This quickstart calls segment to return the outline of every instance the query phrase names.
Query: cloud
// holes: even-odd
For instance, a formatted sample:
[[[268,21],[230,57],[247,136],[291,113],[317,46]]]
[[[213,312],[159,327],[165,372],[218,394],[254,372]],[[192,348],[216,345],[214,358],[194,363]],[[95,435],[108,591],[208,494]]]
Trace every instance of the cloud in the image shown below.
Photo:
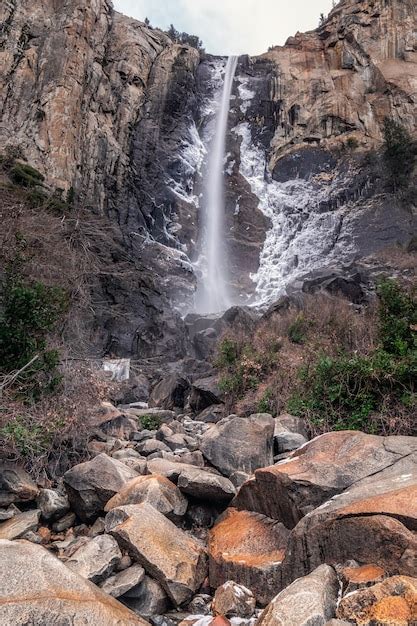
[[[172,22],[178,30],[198,35],[203,39],[207,51],[214,54],[261,54],[271,45],[283,44],[287,38],[298,30],[302,31],[314,28],[318,25],[320,13],[329,13],[333,0],[291,0],[290,4],[287,0],[114,0],[115,8],[119,11],[142,20],[148,17],[153,25],[166,29]]]

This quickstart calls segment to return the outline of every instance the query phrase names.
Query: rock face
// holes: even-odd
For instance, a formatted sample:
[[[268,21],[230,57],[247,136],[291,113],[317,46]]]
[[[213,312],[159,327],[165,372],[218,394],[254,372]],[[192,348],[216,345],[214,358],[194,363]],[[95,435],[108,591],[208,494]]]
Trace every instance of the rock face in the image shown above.
[[[264,611],[257,622],[257,626],[285,626],[292,624],[299,626],[309,626],[313,625],[322,626],[334,615],[338,594],[338,580],[335,572],[330,566],[322,565],[308,576],[295,581],[286,589],[276,596]]]
[[[53,623],[80,626],[84,624],[101,624],[105,626],[140,626],[145,626],[147,622],[133,613],[121,604],[103,592],[97,587],[72,571],[43,548],[25,541],[12,541],[0,540],[1,561],[8,564],[7,568],[0,568],[0,623],[5,624],[42,624]]]
[[[196,200],[202,188],[200,175],[204,160],[203,134],[210,122],[206,104],[218,90],[219,59],[201,56],[193,47],[174,44],[166,34],[115,12],[108,0],[86,4],[79,0],[57,5],[53,0],[3,3],[0,14],[2,24],[0,60],[3,69],[0,81],[0,147],[13,146],[46,175],[48,183],[65,191],[74,189],[78,202],[94,212],[107,215],[119,231],[121,244],[133,260],[133,277],[117,271],[102,277],[95,289],[96,300],[104,303],[90,338],[95,347],[124,356],[184,356],[186,344],[182,320],[170,310],[172,304],[186,309],[191,303],[196,279],[190,260],[195,258],[201,219]],[[226,236],[229,249],[232,290],[250,296],[256,286],[249,276],[254,273],[259,294],[269,293],[272,298],[283,279],[294,280],[312,269],[348,261],[395,242],[408,243],[416,226],[414,216],[391,197],[372,199],[379,183],[362,170],[357,151],[380,145],[383,117],[394,117],[415,133],[416,21],[414,0],[342,0],[318,30],[290,38],[285,46],[273,48],[260,58],[240,58],[231,112],[226,183]],[[200,330],[196,350],[205,356],[210,349],[210,326]],[[264,284],[270,254],[279,246],[282,251],[275,274]],[[305,242],[308,232],[314,231],[315,255]],[[281,216],[282,239],[271,218]],[[119,264],[116,258],[106,252],[109,264]],[[252,173],[245,166],[256,163]]]
[[[177,606],[189,601],[206,576],[206,558],[203,548],[193,539],[177,528],[160,513],[148,504],[144,504],[123,506],[112,510],[106,517],[106,530],[112,534],[146,570],[151,575],[161,583],[168,595]]]
[[[64,474],[64,482],[70,502],[74,510],[82,520],[88,520],[96,516],[103,511],[106,503],[131,479],[137,477],[137,473],[119,461],[111,458],[104,453],[97,456],[92,460],[76,466]]]
[[[256,414],[248,418],[232,417],[227,418],[213,425],[204,433],[200,447],[203,454],[217,469],[227,476],[239,470],[251,474],[257,469],[272,464],[273,460],[273,445],[274,421],[269,414]]]

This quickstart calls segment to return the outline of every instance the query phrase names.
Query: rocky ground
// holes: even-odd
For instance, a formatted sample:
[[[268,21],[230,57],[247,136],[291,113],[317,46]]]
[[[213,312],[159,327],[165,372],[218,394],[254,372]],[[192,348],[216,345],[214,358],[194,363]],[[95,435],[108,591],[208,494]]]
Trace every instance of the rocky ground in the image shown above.
[[[223,416],[211,393],[199,382],[191,387],[178,375],[165,377],[151,393],[152,409],[139,403],[118,407],[103,405],[88,446],[90,460],[70,468],[56,484],[36,484],[24,470],[14,465],[3,465],[0,472],[0,553],[4,566],[0,571],[0,624],[153,624],[157,626],[261,625],[304,626],[331,624],[405,625],[417,623],[417,437],[381,437],[353,431],[329,432],[310,441],[303,420],[287,415],[256,414],[243,418],[236,415]]]

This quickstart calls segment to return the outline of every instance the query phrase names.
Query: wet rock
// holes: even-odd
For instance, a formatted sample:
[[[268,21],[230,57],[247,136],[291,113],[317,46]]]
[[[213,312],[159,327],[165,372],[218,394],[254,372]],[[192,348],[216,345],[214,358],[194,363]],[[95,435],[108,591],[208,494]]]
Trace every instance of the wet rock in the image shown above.
[[[251,618],[254,612],[256,604],[255,596],[249,589],[232,581],[228,581],[217,588],[215,594],[212,606],[213,614],[222,615],[226,617],[230,617]]]
[[[50,521],[54,521],[63,517],[70,509],[68,497],[52,489],[41,489],[37,498],[37,505],[41,512],[43,519]]]
[[[142,504],[119,507],[109,512],[106,517],[106,531],[111,533],[144,568],[152,576],[161,583],[168,595],[177,606],[189,601],[201,584],[207,573],[206,556],[202,547],[195,540],[188,536],[149,504]]]
[[[111,574],[117,566],[121,559],[122,555],[116,540],[111,536],[104,534],[96,537],[88,542],[77,550],[66,563],[66,566],[81,576],[95,583],[99,582]]]
[[[235,496],[236,490],[231,481],[221,476],[216,475],[197,468],[193,469],[187,468],[182,470],[177,483],[178,487],[183,493],[201,500],[206,500],[210,502],[228,502]]]
[[[120,598],[122,602],[140,616],[150,617],[156,615],[162,615],[167,611],[170,605],[170,601],[166,593],[160,583],[146,575],[144,579],[141,583],[130,590]]]
[[[176,374],[172,374],[159,382],[152,391],[149,402],[149,406],[162,408],[168,410],[173,410],[176,408],[183,408],[185,403],[187,393],[190,388],[190,384],[188,380]]]
[[[100,585],[102,590],[113,597],[117,598],[127,592],[141,583],[145,576],[145,571],[139,564],[135,564],[108,578]]]
[[[42,547],[25,541],[10,541],[0,540],[0,561],[8,564],[8,568],[0,567],[0,624],[24,624],[99,624],[103,626],[145,626],[147,622],[130,611],[121,604],[103,592],[97,587],[68,568],[54,556]]]
[[[163,476],[157,475],[146,475],[137,477],[130,481],[106,504],[105,509],[106,512],[120,506],[135,504],[140,504],[144,502],[148,502],[157,510],[168,518],[174,521],[179,519],[186,513],[188,502],[181,492],[173,483]]]
[[[354,483],[376,474],[391,466],[399,467],[400,459],[415,457],[417,453],[417,439],[410,437],[380,437],[355,431],[331,432],[316,438],[291,454],[289,458],[271,467],[266,467],[255,472],[255,480],[250,480],[242,486],[232,505],[237,508],[256,511],[283,522],[289,528],[293,528],[304,515],[322,504],[331,497],[342,492]]]
[[[343,619],[368,626],[375,624],[379,626],[408,626],[417,622],[417,579],[403,576],[395,576],[369,588],[360,590],[352,593],[342,599],[337,611],[337,617]]]
[[[39,528],[40,510],[31,510],[16,515],[10,519],[0,524],[0,539],[4,539],[11,540],[20,538],[30,531],[35,531]]]
[[[189,401],[190,408],[195,412],[200,412],[209,407],[216,404],[222,404],[222,394],[218,386],[218,380],[216,376],[205,378],[193,382]]]
[[[130,480],[137,476],[136,472],[117,460],[111,458],[105,454],[101,454],[90,461],[77,465],[65,473],[63,481],[72,507],[80,519],[86,521],[98,516],[104,509],[105,504]]]
[[[257,622],[257,626],[286,626],[293,624],[298,626],[323,625],[335,615],[339,586],[335,571],[327,565],[322,565],[308,576],[297,580],[276,596],[263,612]]]
[[[203,434],[200,447],[203,454],[222,474],[228,476],[237,471],[242,471],[250,474],[259,468],[271,465],[273,461],[273,445],[274,419],[269,414],[257,414],[246,418],[235,417],[231,419],[226,418],[213,425]]]
[[[22,468],[5,463],[0,463],[0,507],[6,507],[14,503],[34,501],[38,494],[38,487],[26,472]]]
[[[228,509],[211,530],[209,534],[209,574],[211,587],[216,588],[230,580],[243,585],[251,590],[260,604],[265,606],[276,594],[277,589],[281,589],[281,564],[283,560],[289,531],[281,524],[273,521],[261,515],[233,509]]]

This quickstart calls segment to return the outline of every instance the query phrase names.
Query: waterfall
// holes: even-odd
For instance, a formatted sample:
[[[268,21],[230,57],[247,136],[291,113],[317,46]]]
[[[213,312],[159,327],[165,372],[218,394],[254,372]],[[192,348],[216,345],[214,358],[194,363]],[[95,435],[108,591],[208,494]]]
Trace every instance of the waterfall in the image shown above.
[[[231,304],[231,300],[229,292],[227,271],[228,265],[227,252],[225,242],[225,227],[224,223],[225,205],[224,182],[224,169],[227,129],[231,95],[238,59],[235,55],[227,59],[224,82],[217,111],[214,136],[209,147],[209,153],[207,174],[204,184],[203,219],[204,234],[201,253],[205,265],[202,278],[196,294],[196,301],[197,309],[202,313],[215,313],[226,310]]]

